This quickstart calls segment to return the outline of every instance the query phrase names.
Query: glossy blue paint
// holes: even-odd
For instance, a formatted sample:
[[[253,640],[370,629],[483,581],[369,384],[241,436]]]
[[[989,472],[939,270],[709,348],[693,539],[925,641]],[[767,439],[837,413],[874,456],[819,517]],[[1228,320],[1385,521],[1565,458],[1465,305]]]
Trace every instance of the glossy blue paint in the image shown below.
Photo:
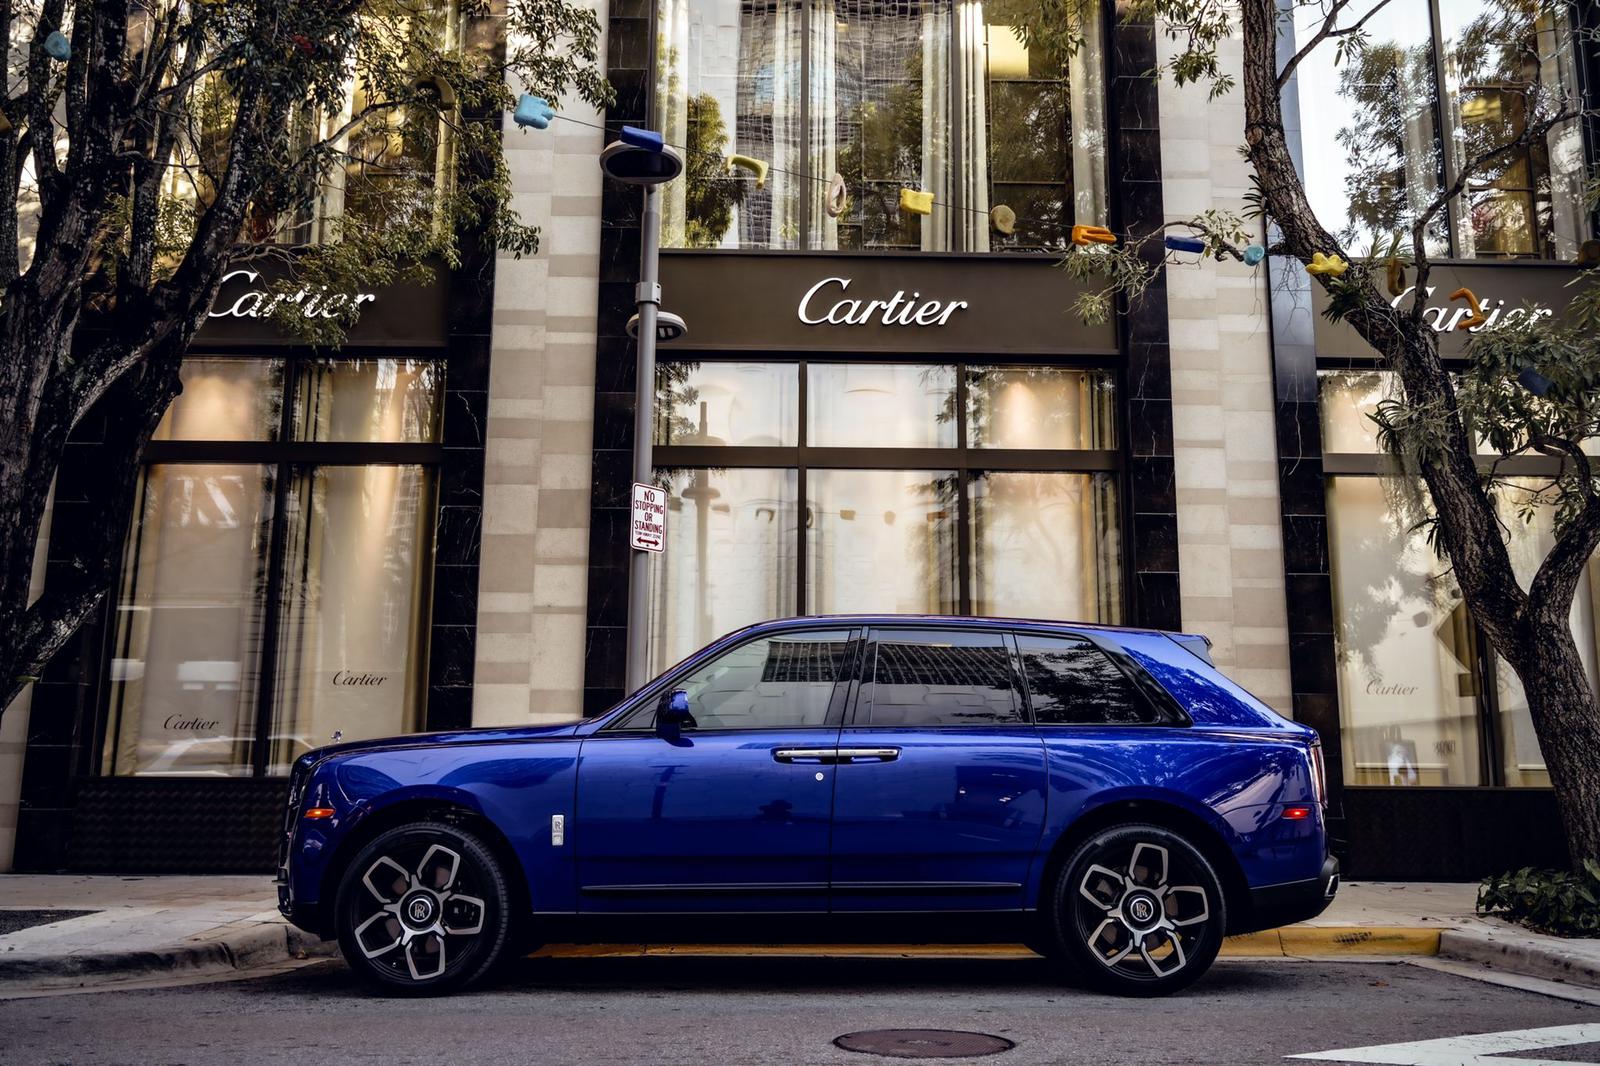
[[[1083,818],[1119,811],[1175,810],[1206,829],[1251,889],[1318,879],[1327,851],[1323,818],[1316,804],[1308,747],[1315,733],[1276,714],[1167,634],[1149,630],[1015,620],[859,617],[782,620],[742,629],[703,649],[597,720],[563,725],[408,736],[325,747],[296,761],[283,859],[284,911],[313,925],[341,867],[362,839],[363,827],[430,804],[455,806],[487,820],[514,853],[535,911],[565,914],[728,911],[997,910],[1037,907],[1049,857]],[[1065,632],[1085,636],[1128,664],[1155,699],[1172,705],[1171,725],[873,727],[853,722],[850,677],[839,683],[828,727],[799,729],[651,731],[648,712],[684,677],[729,649],[759,636],[794,630],[903,624],[922,626],[956,623],[968,630]],[[775,758],[779,749],[893,749],[894,758]],[[333,819],[308,823],[298,815],[310,805],[334,808]],[[1285,821],[1281,812],[1288,806],[1313,806],[1313,818]],[[564,818],[564,841],[551,837],[555,815]]]

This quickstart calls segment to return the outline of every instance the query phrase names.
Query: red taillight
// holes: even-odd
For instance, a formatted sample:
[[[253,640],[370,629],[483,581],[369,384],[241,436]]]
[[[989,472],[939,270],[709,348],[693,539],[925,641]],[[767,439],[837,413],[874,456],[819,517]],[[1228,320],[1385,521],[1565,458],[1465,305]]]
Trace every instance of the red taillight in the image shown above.
[[[1287,820],[1303,820],[1309,818],[1312,812],[1311,807],[1295,806],[1285,808],[1282,816]]]
[[[1322,748],[1320,741],[1313,741],[1310,747],[1310,759],[1315,798],[1319,806],[1326,808],[1328,804],[1328,796],[1326,774]]]

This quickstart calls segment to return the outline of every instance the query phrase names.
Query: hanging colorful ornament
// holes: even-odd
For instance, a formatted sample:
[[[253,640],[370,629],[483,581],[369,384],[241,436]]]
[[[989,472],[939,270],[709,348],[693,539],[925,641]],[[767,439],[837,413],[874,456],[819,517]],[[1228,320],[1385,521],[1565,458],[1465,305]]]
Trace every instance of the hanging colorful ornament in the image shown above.
[[[1554,382],[1529,366],[1518,372],[1518,381],[1523,387],[1537,396],[1544,397],[1554,386]]]
[[[750,171],[756,175],[755,186],[759,190],[765,187],[769,166],[767,162],[750,156],[739,154],[735,154],[728,157],[727,164],[727,172],[731,175],[737,167]]]
[[[1204,253],[1206,246],[1204,241],[1196,238],[1167,234],[1164,239],[1165,246],[1168,250],[1181,252]]]
[[[1266,249],[1262,246],[1258,244],[1251,244],[1245,248],[1242,254],[1243,261],[1246,265],[1253,266],[1257,265],[1264,260],[1266,253]]]
[[[48,56],[58,61],[64,62],[70,59],[71,47],[69,39],[58,30],[53,30],[46,37],[43,43],[43,49]]]
[[[1403,266],[1398,257],[1390,257],[1386,264],[1386,283],[1387,289],[1392,296],[1400,297],[1404,294],[1406,287],[1406,280]]]
[[[898,205],[900,210],[908,213],[922,215],[931,215],[934,198],[933,192],[906,188],[900,188]]]
[[[1470,307],[1472,314],[1465,319],[1459,320],[1453,324],[1452,329],[1471,329],[1486,323],[1488,318],[1483,311],[1477,297],[1469,288],[1461,287],[1449,295],[1451,300],[1464,300]]]
[[[845,212],[849,203],[848,187],[842,174],[835,172],[830,181],[824,209],[830,218],[837,218]]]
[[[1074,225],[1071,231],[1071,240],[1074,245],[1085,246],[1095,243],[1102,244],[1116,244],[1117,237],[1110,230],[1102,226]]]
[[[519,97],[513,116],[514,123],[521,127],[542,130],[547,129],[554,115],[554,111],[548,101],[541,97],[525,93]]]
[[[316,45],[310,38],[303,34],[299,33],[291,34],[290,40],[302,53],[308,56],[314,55],[316,51]]]
[[[1015,231],[1016,214],[1008,205],[1000,204],[992,208],[989,213],[989,219],[994,230],[1003,235],[1013,235]]]
[[[620,141],[631,146],[657,152],[664,152],[665,144],[663,134],[658,131],[625,125],[620,132]]]
[[[1306,267],[1307,272],[1313,275],[1341,276],[1346,272],[1349,264],[1338,255],[1326,255],[1321,252],[1315,252],[1311,261]]]

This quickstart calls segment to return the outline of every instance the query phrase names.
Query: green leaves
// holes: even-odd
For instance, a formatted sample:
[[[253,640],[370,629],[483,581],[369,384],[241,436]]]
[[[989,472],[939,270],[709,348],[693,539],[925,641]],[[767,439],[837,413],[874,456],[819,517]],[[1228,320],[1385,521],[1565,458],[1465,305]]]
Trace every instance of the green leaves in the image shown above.
[[[1578,871],[1537,870],[1526,867],[1514,872],[1489,877],[1480,884],[1476,909],[1481,913],[1501,916],[1539,931],[1567,937],[1600,937],[1600,862],[1586,858]]]

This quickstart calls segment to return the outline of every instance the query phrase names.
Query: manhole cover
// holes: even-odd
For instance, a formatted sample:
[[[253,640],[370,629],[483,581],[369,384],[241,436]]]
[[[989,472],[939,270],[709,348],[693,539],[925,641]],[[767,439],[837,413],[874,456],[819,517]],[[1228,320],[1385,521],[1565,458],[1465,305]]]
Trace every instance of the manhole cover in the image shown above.
[[[1006,1051],[1015,1046],[1012,1041],[992,1035],[973,1032],[925,1029],[889,1029],[863,1031],[840,1036],[832,1042],[843,1050],[901,1058],[964,1058],[990,1055]]]

